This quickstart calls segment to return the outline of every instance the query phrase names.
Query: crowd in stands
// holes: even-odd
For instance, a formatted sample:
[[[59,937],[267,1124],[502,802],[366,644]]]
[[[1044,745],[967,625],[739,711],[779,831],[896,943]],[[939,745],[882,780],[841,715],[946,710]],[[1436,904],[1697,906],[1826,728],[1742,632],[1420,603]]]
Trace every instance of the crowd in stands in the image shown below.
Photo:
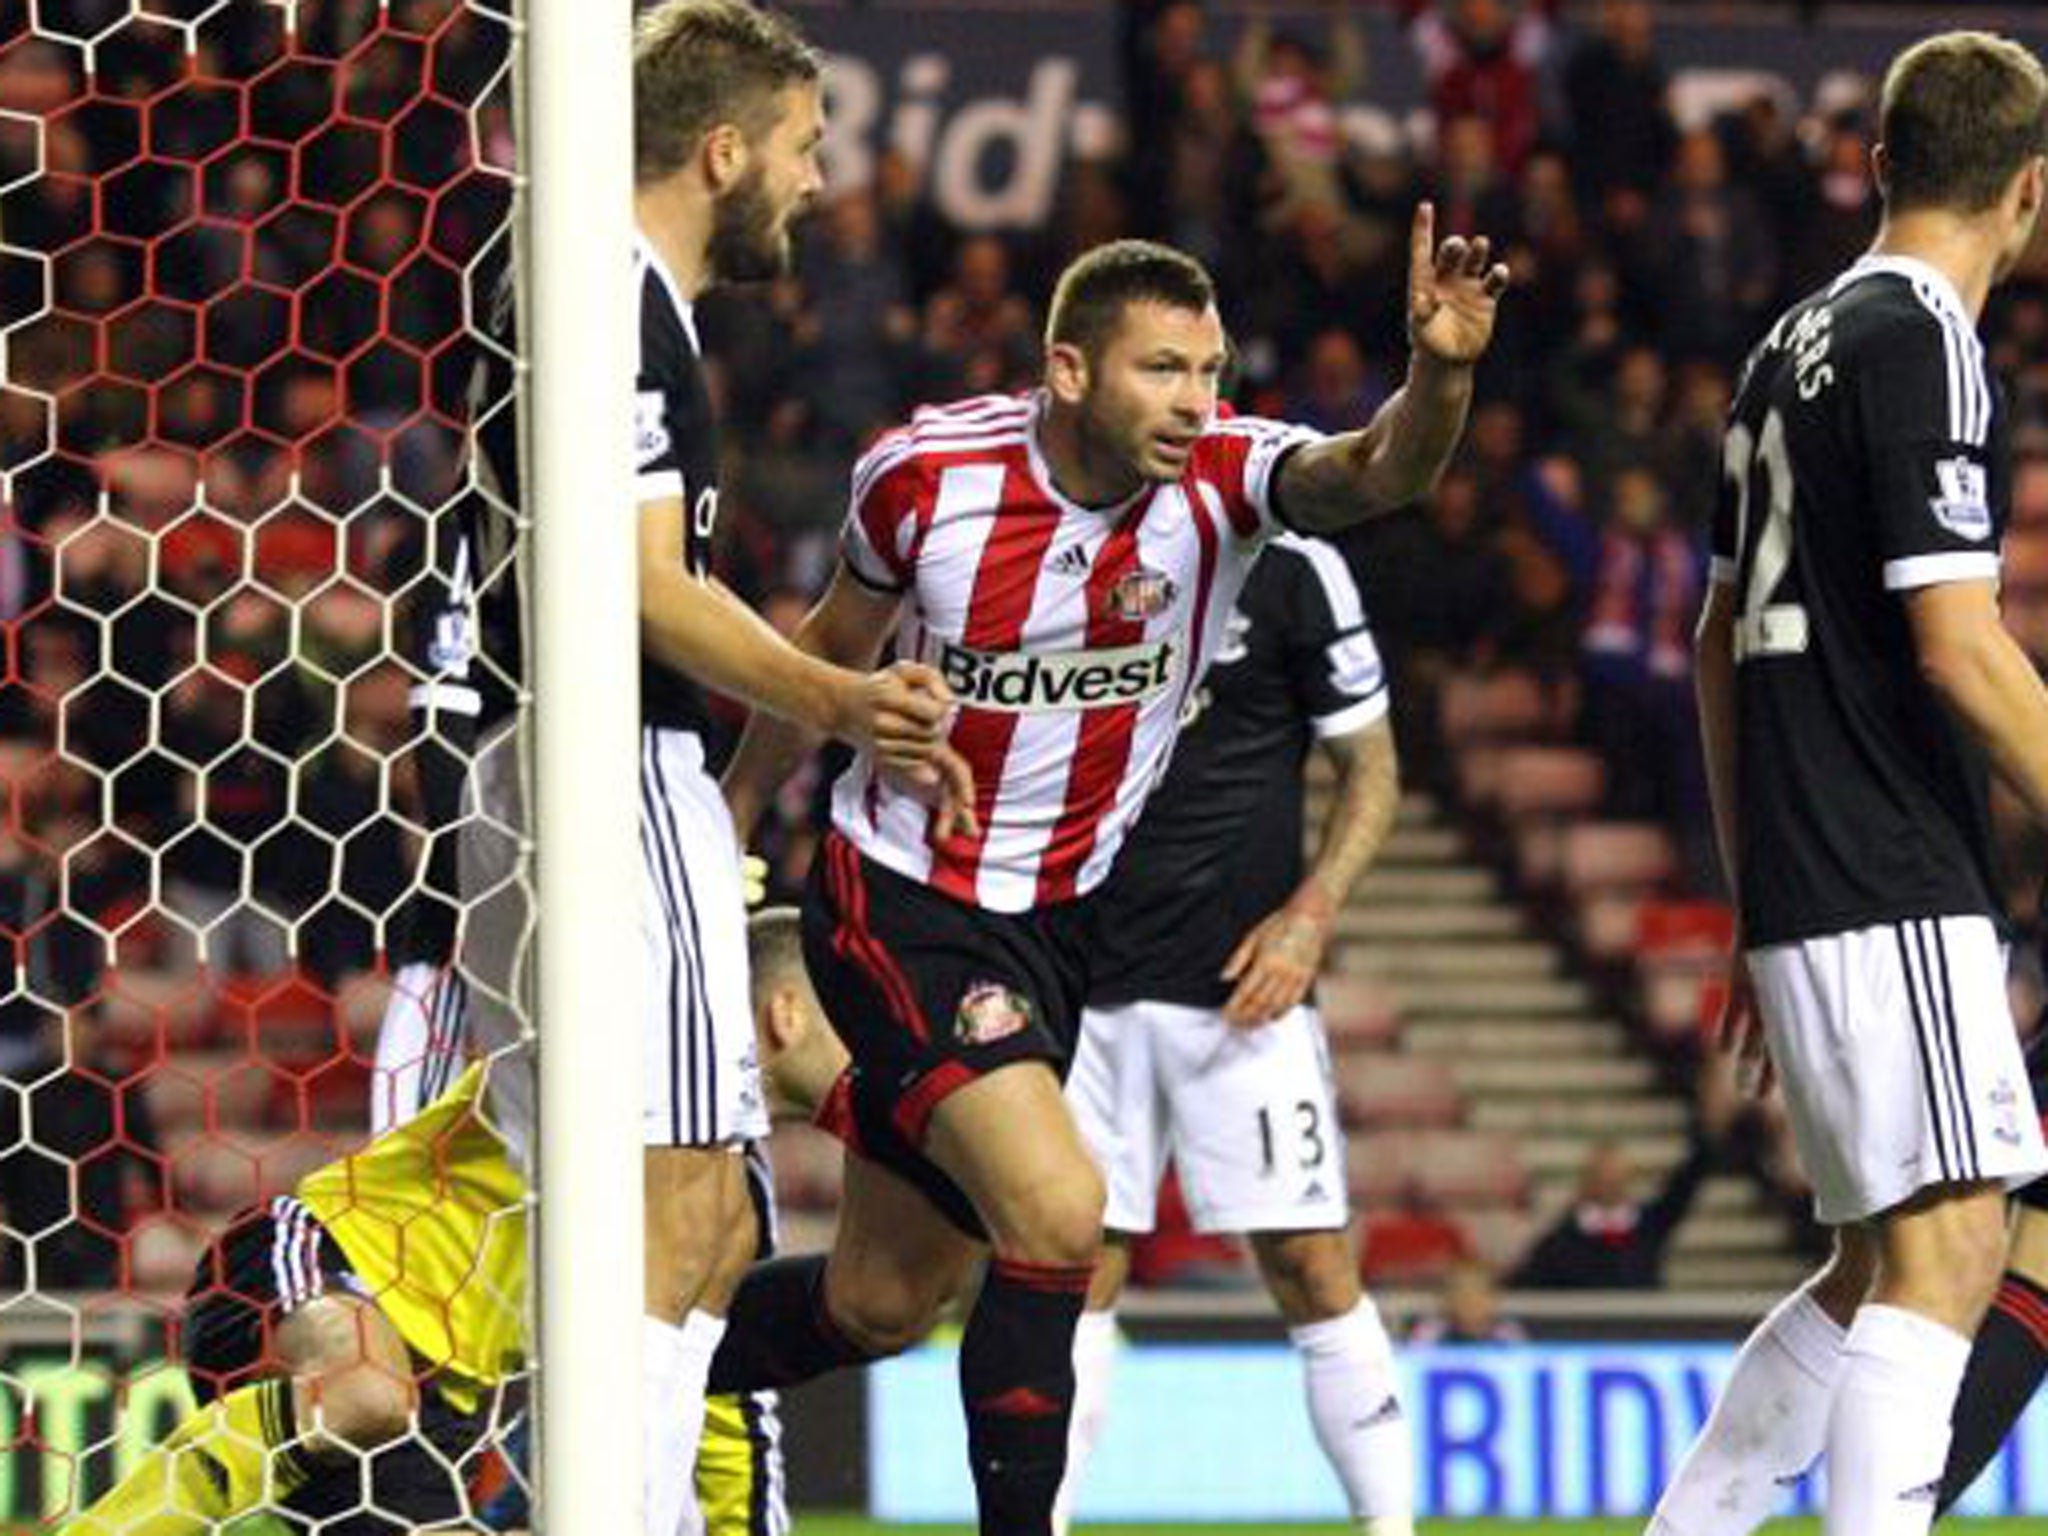
[[[0,520],[0,608],[8,649],[0,738],[14,798],[0,842],[0,900],[39,984],[0,1012],[0,1076],[30,1082],[52,1059],[55,1009],[92,993],[109,934],[126,964],[174,971],[198,952],[220,971],[268,975],[291,963],[330,994],[375,965],[381,926],[412,880],[405,668],[393,659],[392,601],[417,579],[426,517],[463,487],[462,396],[474,356],[463,287],[502,245],[512,153],[503,25],[479,9],[426,0],[307,0],[291,46],[278,7],[222,7],[198,25],[191,61],[145,13],[102,39],[88,80],[81,49],[30,37],[0,50],[0,108],[46,118],[41,134],[0,137],[0,309],[12,317],[0,403],[0,465],[16,472]],[[1124,149],[1065,167],[1057,216],[1041,231],[953,228],[927,194],[924,166],[886,149],[867,184],[834,187],[805,231],[794,277],[701,306],[725,431],[720,568],[785,629],[831,570],[849,465],[873,435],[924,401],[1032,386],[1049,278],[1078,249],[1126,234],[1174,241],[1212,265],[1236,352],[1236,406],[1337,430],[1361,425],[1401,379],[1408,220],[1419,197],[1436,201],[1440,232],[1488,235],[1516,275],[1462,456],[1425,506],[1357,535],[1368,608],[1392,668],[1405,767],[1419,785],[1454,792],[1439,699],[1449,678],[1521,670],[1553,697],[1562,730],[1603,751],[1610,813],[1665,822],[1682,850],[1675,890],[1716,890],[1692,709],[1689,646],[1719,474],[1719,429],[1740,360],[1772,313],[1856,257],[1876,227],[1868,94],[1798,117],[1767,92],[1710,123],[1676,120],[1648,4],[1608,0],[1568,18],[1545,0],[1401,0],[1414,58],[1370,63],[1426,73],[1432,125],[1420,138],[1344,131],[1371,78],[1341,6],[1276,23],[1254,8],[1229,40],[1199,0],[1123,0]],[[2022,454],[2048,453],[2048,263],[1995,298],[1985,334],[2010,387]],[[786,793],[768,843],[783,894],[802,882],[827,776],[815,769]],[[2021,478],[2048,508],[2048,477]]]

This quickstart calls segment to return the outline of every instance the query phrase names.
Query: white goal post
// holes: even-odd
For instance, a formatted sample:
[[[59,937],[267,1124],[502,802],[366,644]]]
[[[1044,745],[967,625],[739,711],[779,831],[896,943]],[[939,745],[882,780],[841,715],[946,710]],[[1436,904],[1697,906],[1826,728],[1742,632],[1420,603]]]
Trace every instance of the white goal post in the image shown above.
[[[532,546],[528,563],[534,686],[540,1103],[536,1280],[537,1527],[553,1536],[640,1531],[642,1270],[640,1022],[645,984],[637,904],[638,597],[629,437],[637,322],[629,274],[632,222],[631,32],[627,13],[575,0],[530,0],[523,49],[524,332],[530,407],[523,444]]]

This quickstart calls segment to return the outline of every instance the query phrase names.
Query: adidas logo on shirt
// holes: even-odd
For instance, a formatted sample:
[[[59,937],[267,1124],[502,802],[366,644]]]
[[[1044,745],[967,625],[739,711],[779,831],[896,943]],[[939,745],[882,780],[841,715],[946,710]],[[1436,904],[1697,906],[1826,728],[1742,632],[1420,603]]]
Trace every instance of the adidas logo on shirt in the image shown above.
[[[1056,575],[1077,579],[1084,578],[1090,573],[1092,563],[1089,554],[1082,544],[1076,543],[1065,547],[1049,561],[1048,568]]]

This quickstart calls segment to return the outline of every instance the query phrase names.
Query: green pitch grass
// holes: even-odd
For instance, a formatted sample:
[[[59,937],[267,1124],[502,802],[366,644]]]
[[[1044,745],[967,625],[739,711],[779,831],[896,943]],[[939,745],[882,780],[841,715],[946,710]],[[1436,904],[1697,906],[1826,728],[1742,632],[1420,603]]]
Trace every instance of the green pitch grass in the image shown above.
[[[1423,1522],[1421,1536],[1641,1536],[1643,1521],[1603,1522],[1540,1521],[1536,1522]],[[794,1522],[796,1536],[878,1536],[889,1531],[917,1536],[973,1536],[970,1526],[889,1525],[853,1515],[797,1515]],[[1087,1536],[1227,1536],[1234,1531],[1250,1531],[1249,1525],[1104,1525],[1082,1528]],[[2003,1521],[1951,1520],[1938,1527],[1939,1536],[2045,1536],[2048,1520]],[[1344,1525],[1289,1525],[1258,1528],[1269,1536],[1356,1536]],[[1764,1536],[1818,1536],[1818,1521],[1785,1521],[1765,1527]],[[284,1528],[259,1516],[232,1526],[232,1536],[280,1536]],[[35,1528],[0,1525],[3,1536],[35,1536]]]
[[[1612,1522],[1539,1521],[1535,1522],[1422,1522],[1421,1536],[1640,1536],[1644,1521]],[[794,1521],[796,1536],[871,1536],[885,1532],[903,1532],[918,1536],[971,1536],[971,1527],[888,1525],[853,1516],[799,1516]],[[1090,1536],[1216,1536],[1251,1527],[1211,1525],[1106,1525],[1080,1528]],[[2042,1536],[2048,1522],[2037,1519],[2009,1521],[1952,1520],[1938,1528],[1946,1536]],[[1352,1528],[1341,1525],[1289,1525],[1259,1528],[1276,1536],[1356,1536]],[[1764,1527],[1765,1536],[1818,1536],[1818,1521],[1785,1521]]]
[[[1458,1522],[1422,1522],[1421,1536],[1640,1536],[1644,1521]],[[902,1532],[920,1536],[973,1536],[969,1526],[888,1525],[856,1516],[799,1516],[794,1521],[796,1536],[873,1536],[885,1532]],[[1080,1528],[1091,1536],[1217,1536],[1251,1527],[1214,1525],[1105,1525]],[[1938,1529],[1956,1536],[2042,1536],[2048,1522],[2035,1519],[2008,1521],[1951,1520]],[[1276,1536],[1356,1536],[1351,1527],[1333,1524],[1260,1527]],[[1765,1536],[1819,1536],[1819,1521],[1784,1521],[1764,1527]]]

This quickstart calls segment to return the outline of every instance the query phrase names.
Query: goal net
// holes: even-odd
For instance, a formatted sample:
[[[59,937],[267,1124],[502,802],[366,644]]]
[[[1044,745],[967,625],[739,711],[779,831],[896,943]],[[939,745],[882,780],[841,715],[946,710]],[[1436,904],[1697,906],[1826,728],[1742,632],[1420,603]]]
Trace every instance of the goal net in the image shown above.
[[[479,422],[516,420],[525,379],[487,302],[513,261],[524,184],[515,173],[516,78],[531,35],[507,7],[454,0],[7,0],[0,4],[0,620],[8,665],[0,695],[0,924],[13,964],[0,1009],[0,1531],[57,1529],[144,1461],[175,1425],[241,1378],[196,1363],[290,1371],[289,1303],[361,1278],[293,1224],[343,1201],[372,1127],[463,1083],[463,1009],[481,989],[516,1017],[508,1055],[531,1054],[529,966],[448,986],[467,910],[447,800],[483,692],[525,717],[534,697],[515,661],[475,651],[474,598],[530,559],[525,523],[471,450]],[[433,1432],[441,1401],[411,1328],[400,1327],[411,1439],[479,1503],[529,1476],[500,1434],[529,1401],[524,1348],[503,1354],[465,1404],[491,1426],[469,1438]],[[445,1190],[447,1138],[412,1149],[427,1178],[369,1245],[401,1274]],[[374,1458],[361,1458],[354,1499],[326,1491],[317,1516],[384,1514]],[[523,1308],[524,1254],[479,1274],[504,1308]],[[533,889],[532,842],[507,827],[507,885]],[[458,600],[437,626],[413,620],[450,587]],[[432,1294],[409,1304],[418,1316],[460,1308]],[[188,1290],[242,1304],[199,1313]],[[505,537],[461,538],[496,518]]]

